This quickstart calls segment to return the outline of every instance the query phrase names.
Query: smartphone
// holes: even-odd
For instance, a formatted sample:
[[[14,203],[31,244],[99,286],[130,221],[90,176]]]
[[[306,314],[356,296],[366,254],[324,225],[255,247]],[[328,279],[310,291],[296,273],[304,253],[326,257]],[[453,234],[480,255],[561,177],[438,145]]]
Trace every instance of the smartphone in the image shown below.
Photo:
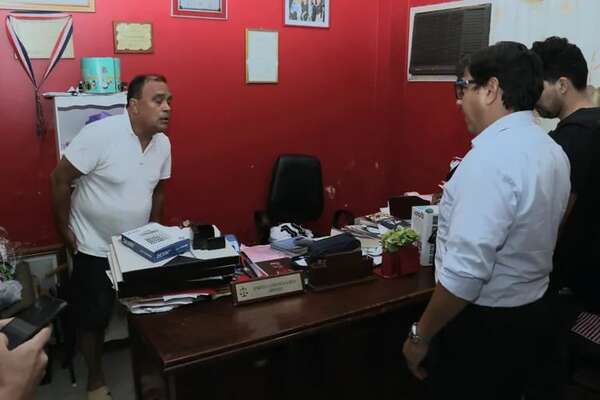
[[[16,315],[13,320],[3,327],[0,331],[8,337],[8,349],[11,350],[35,336],[39,331],[52,322],[67,305],[65,301],[50,296],[42,295],[30,306]]]

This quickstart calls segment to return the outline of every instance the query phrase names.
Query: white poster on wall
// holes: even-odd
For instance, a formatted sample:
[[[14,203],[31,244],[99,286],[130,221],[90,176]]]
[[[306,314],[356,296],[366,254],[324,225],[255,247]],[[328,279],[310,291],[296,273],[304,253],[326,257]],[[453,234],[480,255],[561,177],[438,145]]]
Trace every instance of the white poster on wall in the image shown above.
[[[25,47],[30,58],[33,59],[49,59],[61,33],[61,31],[67,21],[68,18],[48,20],[32,20],[13,18],[12,24],[19,39]],[[74,58],[73,38],[72,36],[61,58]]]
[[[596,33],[598,24],[600,20],[600,1],[578,0],[554,0],[532,1],[495,0],[492,3],[492,17],[490,33],[490,43],[495,43],[502,40],[518,41],[530,47],[534,41],[539,41],[551,36],[565,37],[581,49],[588,63],[589,74],[588,84],[600,87],[600,42]]]
[[[595,34],[600,16],[600,1],[578,0],[554,0],[532,1],[495,0],[492,3],[492,15],[490,31],[490,43],[506,40],[518,41],[529,47],[536,41],[542,41],[551,36],[565,37],[580,48],[588,64],[588,84],[596,87],[600,86],[600,42]],[[538,122],[547,130],[555,129],[559,119],[546,119],[540,118]]]

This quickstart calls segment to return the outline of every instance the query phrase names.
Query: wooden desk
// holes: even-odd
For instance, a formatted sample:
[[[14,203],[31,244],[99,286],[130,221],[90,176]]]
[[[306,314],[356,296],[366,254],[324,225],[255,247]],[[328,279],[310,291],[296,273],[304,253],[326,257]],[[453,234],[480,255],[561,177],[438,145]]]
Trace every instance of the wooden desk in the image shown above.
[[[401,348],[410,324],[419,316],[431,294],[434,284],[431,269],[427,268],[413,276],[389,280],[378,280],[317,293],[311,292],[301,295],[236,307],[227,299],[198,304],[159,315],[128,316],[137,399],[248,399],[343,398],[358,398],[362,396],[399,399],[401,394],[414,393],[415,383],[403,366]]]

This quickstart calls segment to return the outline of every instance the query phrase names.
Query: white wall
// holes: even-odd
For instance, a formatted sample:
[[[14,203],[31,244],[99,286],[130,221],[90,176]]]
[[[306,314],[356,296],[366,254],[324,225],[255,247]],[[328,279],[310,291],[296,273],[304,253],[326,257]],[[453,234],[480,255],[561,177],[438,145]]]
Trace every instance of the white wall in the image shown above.
[[[596,0],[492,0],[492,14],[490,34],[490,43],[506,40],[518,41],[530,47],[534,41],[540,41],[552,36],[566,37],[581,49],[587,61],[589,70],[588,85],[600,86],[600,40],[598,39],[600,31],[600,1]],[[540,119],[539,122],[541,126],[548,130],[554,129],[559,120]]]

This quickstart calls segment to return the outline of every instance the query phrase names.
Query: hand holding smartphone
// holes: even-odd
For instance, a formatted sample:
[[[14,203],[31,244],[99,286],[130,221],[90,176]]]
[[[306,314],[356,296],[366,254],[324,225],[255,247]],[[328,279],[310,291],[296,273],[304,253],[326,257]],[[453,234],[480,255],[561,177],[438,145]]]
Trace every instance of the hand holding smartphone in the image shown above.
[[[38,333],[41,329],[50,324],[67,305],[65,301],[49,296],[44,295],[38,298],[32,305],[15,316],[12,321],[7,324],[0,330],[8,339],[8,349],[13,350],[21,344],[29,340]]]
[[[4,383],[0,385],[0,399],[33,399],[37,388],[44,375],[48,361],[48,357],[44,350],[44,348],[51,336],[51,327],[45,327],[32,338],[17,347],[13,350],[8,350],[8,339],[4,334],[0,334],[0,380]],[[0,328],[11,322],[10,320],[0,320]]]

